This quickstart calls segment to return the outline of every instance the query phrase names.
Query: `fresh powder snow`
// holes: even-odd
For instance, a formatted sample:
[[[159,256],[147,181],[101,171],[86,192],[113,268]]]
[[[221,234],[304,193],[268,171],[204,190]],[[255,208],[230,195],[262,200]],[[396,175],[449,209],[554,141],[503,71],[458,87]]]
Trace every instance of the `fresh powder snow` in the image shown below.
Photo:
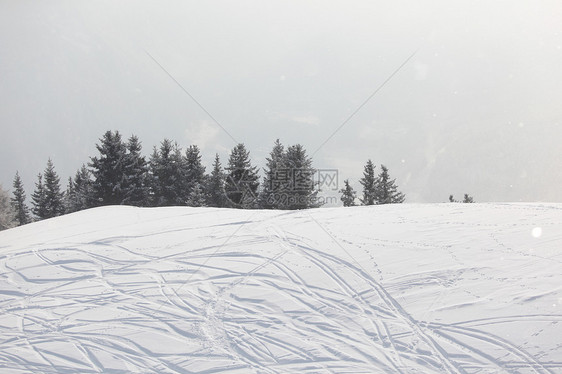
[[[0,232],[0,372],[5,373],[127,373],[132,372],[193,373],[562,373],[562,204],[401,204],[382,206],[285,211],[264,211],[177,207],[162,208],[102,207],[55,218]]]

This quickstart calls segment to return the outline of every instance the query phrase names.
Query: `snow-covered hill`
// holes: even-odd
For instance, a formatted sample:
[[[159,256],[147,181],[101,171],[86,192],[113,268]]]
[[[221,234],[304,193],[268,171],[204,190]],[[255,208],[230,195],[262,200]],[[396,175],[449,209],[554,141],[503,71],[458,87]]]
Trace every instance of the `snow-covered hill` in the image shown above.
[[[92,372],[233,373],[394,373],[562,373],[562,204],[442,204],[438,205],[403,205],[325,209],[291,212],[225,210],[204,208],[156,208],[104,207],[40,222],[0,233],[0,372],[5,373],[88,373]]]

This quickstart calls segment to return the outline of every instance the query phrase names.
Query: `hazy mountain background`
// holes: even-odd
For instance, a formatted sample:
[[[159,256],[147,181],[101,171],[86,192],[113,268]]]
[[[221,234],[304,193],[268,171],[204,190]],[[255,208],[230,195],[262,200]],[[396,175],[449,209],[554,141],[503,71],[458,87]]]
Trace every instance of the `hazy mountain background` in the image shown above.
[[[216,151],[224,162],[235,140],[247,144],[256,163],[262,165],[276,137],[286,144],[302,143],[311,154],[413,53],[418,51],[402,70],[329,141],[313,155],[317,168],[340,168],[340,180],[350,178],[356,189],[366,159],[387,165],[410,202],[445,202],[449,194],[471,193],[478,201],[562,201],[560,190],[562,183],[562,107],[559,102],[562,95],[562,3],[555,1],[530,2],[438,1],[366,1],[349,3],[333,1],[207,1],[119,1],[76,2],[72,1],[1,1],[0,14],[0,183],[10,189],[16,169],[22,175],[28,195],[32,192],[36,174],[43,170],[50,156],[63,180],[96,153],[94,145],[105,130],[118,129],[126,136],[135,133],[143,140],[145,155],[166,136],[185,146],[195,143],[201,146],[208,169]],[[149,54],[185,87],[228,132],[229,136],[166,75]]]

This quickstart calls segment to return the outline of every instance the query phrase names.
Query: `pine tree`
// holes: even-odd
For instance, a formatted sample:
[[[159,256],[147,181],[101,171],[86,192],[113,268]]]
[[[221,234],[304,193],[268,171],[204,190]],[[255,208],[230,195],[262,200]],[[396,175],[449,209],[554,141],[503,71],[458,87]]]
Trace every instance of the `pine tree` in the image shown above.
[[[360,184],[362,185],[363,189],[363,198],[359,200],[361,201],[362,205],[374,205],[376,201],[376,195],[375,197],[376,187],[376,178],[374,172],[375,166],[369,158],[364,168],[363,176],[360,180]]]
[[[257,200],[257,192],[259,185],[259,178],[257,168],[251,164],[249,153],[245,148],[244,144],[240,143],[232,149],[226,170],[227,174],[225,182],[225,194],[228,201],[228,205],[238,208],[250,208],[254,207]]]
[[[73,207],[72,201],[75,195],[75,191],[74,182],[71,176],[70,178],[69,176],[67,186],[64,196],[64,204],[65,212],[66,214],[74,212]]]
[[[220,160],[219,156],[217,153],[213,164],[213,168],[209,177],[206,181],[206,185],[207,205],[211,207],[225,207],[225,192],[224,188],[225,182],[225,177]]]
[[[17,226],[16,212],[15,212],[10,200],[9,194],[3,189],[0,184],[0,231],[11,228]]]
[[[155,147],[152,155],[150,159],[150,183],[152,191],[153,206],[162,206],[185,205],[185,192],[183,164],[180,148],[167,139],[164,138],[159,149]]]
[[[64,204],[64,194],[61,190],[60,179],[54,168],[54,166],[51,159],[49,159],[43,175],[44,179],[45,207],[46,216],[42,218],[50,218],[62,215],[65,211]]]
[[[191,145],[187,148],[183,162],[185,183],[185,191],[187,198],[190,198],[196,186],[199,185],[202,189],[205,184],[205,168],[202,164],[200,151],[197,145]],[[204,190],[203,193],[204,196]]]
[[[263,181],[262,187],[263,187],[259,197],[261,207],[265,209],[282,209],[286,206],[287,198],[286,194],[290,183],[290,174],[287,165],[286,155],[284,147],[277,138],[269,157],[266,160],[266,166],[264,170],[265,175]]]
[[[137,136],[133,135],[128,139],[126,146],[127,152],[124,157],[122,190],[123,196],[122,204],[137,206],[148,206],[150,192],[148,178],[149,167],[145,157],[141,155],[142,146]]]
[[[207,206],[206,197],[206,195],[202,186],[199,182],[196,182],[192,187],[192,188],[188,196],[186,203],[187,206],[194,207],[202,207]]]
[[[468,194],[465,193],[464,196],[463,203],[474,203],[474,201],[473,197]]]
[[[314,179],[316,171],[312,165],[312,159],[306,153],[306,151],[302,145],[297,144],[292,146],[288,147],[285,155],[286,165],[289,171],[290,177],[290,182],[289,187],[286,191],[287,199],[286,209],[305,209],[318,207],[322,205],[317,198],[318,190]]]
[[[381,164],[381,172],[378,176],[376,182],[375,195],[375,199],[377,204],[386,204],[403,203],[405,200],[405,195],[399,191],[395,183],[395,179],[391,180],[388,172],[388,168]]]
[[[474,201],[473,197],[468,194],[464,194],[464,197],[462,203],[474,203]],[[461,201],[456,200],[453,195],[450,195],[449,198],[449,202],[454,203],[461,203]]]
[[[77,172],[76,172],[71,190],[71,196],[68,197],[68,212],[72,212],[79,211],[90,208],[94,206],[94,198],[93,183],[91,179],[91,174],[84,164]]]
[[[100,144],[95,145],[100,154],[99,157],[92,157],[89,165],[94,179],[93,184],[94,197],[97,205],[119,205],[123,203],[125,197],[123,191],[123,186],[125,175],[124,171],[126,152],[126,147],[122,140],[119,132],[107,131],[100,140]]]
[[[29,223],[31,221],[30,212],[28,207],[25,202],[26,196],[21,179],[18,172],[16,173],[13,184],[14,189],[12,198],[11,203],[16,215],[16,220],[19,226]]]
[[[343,203],[344,207],[348,207],[355,206],[356,193],[350,184],[348,179],[347,178],[344,182],[344,188],[342,188],[339,192],[343,195],[341,196],[341,200]]]
[[[43,184],[43,175],[39,172],[37,181],[35,184],[35,189],[32,195],[32,204],[33,208],[32,211],[35,217],[40,220],[47,218],[46,200],[45,191]]]

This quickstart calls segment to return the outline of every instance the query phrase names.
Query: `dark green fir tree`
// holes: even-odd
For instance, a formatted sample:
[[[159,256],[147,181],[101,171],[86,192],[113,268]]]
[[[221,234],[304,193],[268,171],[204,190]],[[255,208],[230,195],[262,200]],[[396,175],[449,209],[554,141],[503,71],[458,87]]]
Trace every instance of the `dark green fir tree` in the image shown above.
[[[259,179],[257,167],[253,166],[251,162],[249,153],[241,142],[233,148],[230,155],[226,169],[225,192],[228,206],[238,208],[252,208],[256,206],[257,202],[257,193],[259,185]]]
[[[350,184],[348,179],[347,178],[344,182],[344,187],[339,191],[341,194],[341,200],[343,203],[344,207],[348,207],[355,206],[356,192]]]
[[[26,194],[24,189],[23,184],[18,172],[17,171],[14,178],[13,187],[14,188],[13,195],[11,202],[12,206],[15,212],[15,217],[18,225],[20,226],[31,222],[30,211],[28,207],[25,202],[26,198]]]
[[[376,177],[374,171],[375,167],[372,161],[369,159],[364,167],[363,177],[360,179],[360,183],[363,189],[363,196],[360,200],[363,205],[374,205],[376,202]]]
[[[403,203],[405,200],[405,195],[399,191],[395,181],[395,179],[391,179],[388,172],[388,168],[381,164],[381,171],[377,178],[376,182],[375,195],[375,199],[377,204],[390,204]]]
[[[206,181],[206,185],[207,205],[211,207],[226,207],[225,188],[225,174],[222,167],[219,156],[220,155],[216,154],[215,159],[213,163],[213,168],[209,176]]]
[[[124,172],[126,152],[126,145],[122,142],[121,134],[117,131],[107,131],[100,140],[100,144],[95,145],[100,155],[91,159],[90,166],[93,179],[93,186],[94,198],[97,205],[118,205],[122,204],[125,198],[123,188],[125,184],[125,174]]]

